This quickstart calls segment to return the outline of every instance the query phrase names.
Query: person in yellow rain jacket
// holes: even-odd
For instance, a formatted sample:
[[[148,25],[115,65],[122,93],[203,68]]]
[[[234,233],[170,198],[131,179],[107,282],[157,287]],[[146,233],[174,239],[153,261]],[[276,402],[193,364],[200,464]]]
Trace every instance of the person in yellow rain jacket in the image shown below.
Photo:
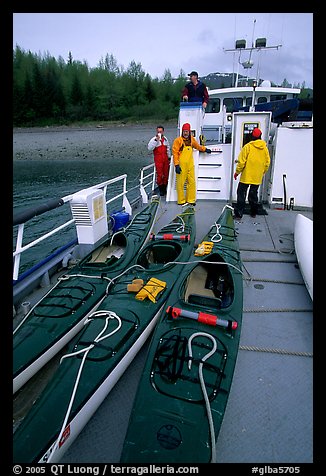
[[[252,132],[252,140],[243,146],[238,157],[238,160],[234,176],[235,181],[240,173],[241,175],[237,190],[237,203],[235,207],[235,219],[241,219],[244,211],[247,191],[249,186],[248,199],[250,207],[250,214],[254,219],[258,210],[258,189],[262,181],[264,175],[268,170],[270,163],[270,155],[265,141],[261,139],[262,131],[258,128],[254,128]]]
[[[199,144],[191,134],[191,127],[189,123],[185,123],[182,127],[182,134],[173,141],[172,152],[176,175],[176,187],[178,204],[183,205],[187,204],[194,205],[196,204],[196,187],[195,170],[193,152],[193,148],[202,152],[211,153],[211,150],[206,147]],[[184,185],[187,180],[186,191],[186,197],[184,193]]]

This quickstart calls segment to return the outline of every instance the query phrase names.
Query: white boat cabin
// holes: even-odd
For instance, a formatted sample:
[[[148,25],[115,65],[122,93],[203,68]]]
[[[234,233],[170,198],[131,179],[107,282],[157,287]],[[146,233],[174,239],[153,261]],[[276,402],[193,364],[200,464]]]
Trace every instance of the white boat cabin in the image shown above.
[[[271,86],[271,82],[266,80],[262,82],[260,86],[254,88],[251,86],[243,86],[209,90],[209,102],[206,108],[203,124],[205,136],[211,140],[219,140],[219,128],[224,127],[227,132],[231,132],[232,122],[232,114],[242,108],[252,108],[256,105],[278,101],[283,101],[291,99],[296,99],[300,93],[300,89],[296,88],[279,87]]]
[[[251,110],[227,113],[231,117],[228,125],[224,122],[226,115],[222,116],[222,125],[217,118],[218,113],[210,113],[204,110],[201,103],[180,103],[179,118],[178,122],[179,134],[184,123],[190,123],[192,135],[200,142],[208,146],[213,151],[210,155],[194,150],[195,171],[197,195],[197,200],[224,200],[235,203],[236,199],[237,182],[233,178],[238,156],[242,147],[250,139],[253,128],[258,127],[262,130],[262,138],[268,145],[271,158],[271,165],[259,190],[259,201],[267,204],[271,207],[281,207],[289,209],[313,209],[313,121],[293,121],[276,124],[272,123],[272,112]],[[171,166],[166,201],[177,201],[175,168]],[[265,95],[269,91],[265,87]],[[285,95],[285,88],[281,88],[283,92]],[[253,88],[244,88],[248,91]],[[291,94],[296,94],[294,89]]]

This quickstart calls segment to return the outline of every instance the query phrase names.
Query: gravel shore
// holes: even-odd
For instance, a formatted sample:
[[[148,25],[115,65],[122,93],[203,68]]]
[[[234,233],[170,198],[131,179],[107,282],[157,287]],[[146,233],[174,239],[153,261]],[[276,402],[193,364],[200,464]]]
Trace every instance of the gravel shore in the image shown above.
[[[155,133],[157,124],[126,124],[121,123],[116,124],[89,126],[57,126],[38,128],[13,128],[13,160],[72,160],[76,159],[101,160],[111,158],[148,156],[147,143]],[[171,146],[174,139],[177,135],[177,124],[169,124],[164,127]]]

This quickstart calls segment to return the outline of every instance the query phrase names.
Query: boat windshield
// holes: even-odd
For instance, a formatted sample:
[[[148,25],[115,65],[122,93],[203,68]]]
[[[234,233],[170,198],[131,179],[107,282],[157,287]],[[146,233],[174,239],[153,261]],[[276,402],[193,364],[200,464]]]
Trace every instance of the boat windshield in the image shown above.
[[[207,105],[205,113],[219,113],[220,111],[221,103],[220,98],[211,98],[208,104]]]
[[[243,106],[243,98],[241,97],[233,97],[231,98],[224,98],[223,103],[223,104],[226,108],[226,112],[229,113],[240,110],[238,109]]]
[[[230,97],[228,98],[224,98],[223,100],[223,104],[226,108],[226,113],[231,113],[239,110],[240,106],[241,108],[243,104],[243,98],[241,97]],[[210,98],[210,100],[206,108],[206,113],[217,113],[221,112],[222,108],[222,103],[221,98]],[[250,99],[250,105],[251,103],[251,97]]]

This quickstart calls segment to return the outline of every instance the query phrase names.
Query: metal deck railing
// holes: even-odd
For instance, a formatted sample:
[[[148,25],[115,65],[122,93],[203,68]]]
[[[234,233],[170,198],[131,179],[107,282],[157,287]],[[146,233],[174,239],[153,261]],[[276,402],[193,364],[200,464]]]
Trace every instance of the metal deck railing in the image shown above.
[[[14,285],[19,278],[19,274],[21,259],[23,253],[48,239],[54,235],[57,235],[75,222],[75,218],[70,219],[48,232],[24,245],[23,244],[25,225],[30,224],[32,218],[50,211],[56,208],[70,203],[76,193],[65,196],[59,199],[55,199],[47,203],[21,211],[15,214],[13,222],[14,230],[14,237],[13,268],[13,277]],[[116,203],[118,199],[122,198],[121,208],[131,215],[133,209],[127,196],[129,193],[136,190],[136,202],[140,197],[143,203],[148,203],[148,195],[145,189],[149,189],[149,193],[154,191],[155,185],[155,178],[156,176],[154,163],[144,167],[140,171],[139,184],[127,190],[127,173],[87,188],[83,190],[102,189],[104,192],[108,216],[111,203]],[[119,182],[123,190],[119,193],[115,193],[112,197],[108,196],[108,192],[111,191],[110,186]],[[57,250],[46,259],[50,259],[55,254],[59,254]],[[66,248],[65,244],[60,250]],[[16,233],[14,228],[18,226]]]

